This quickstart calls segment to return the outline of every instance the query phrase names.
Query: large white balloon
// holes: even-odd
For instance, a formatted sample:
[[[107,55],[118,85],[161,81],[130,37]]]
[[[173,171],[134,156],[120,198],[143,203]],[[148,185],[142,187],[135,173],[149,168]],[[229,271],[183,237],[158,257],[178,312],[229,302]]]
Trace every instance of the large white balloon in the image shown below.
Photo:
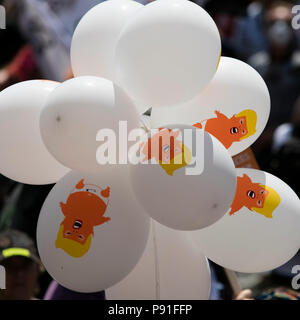
[[[270,112],[270,98],[267,86],[257,71],[247,64],[241,61],[232,58],[222,57],[216,74],[213,79],[209,84],[197,97],[186,103],[171,108],[152,108],[151,125],[157,127],[180,122],[185,124],[197,126],[199,128],[205,128],[206,131],[212,134],[220,140],[228,150],[232,156],[241,152],[250,146],[260,135],[266,126]]]
[[[96,156],[99,146],[104,144],[99,142],[99,135],[104,136],[104,130],[103,135],[99,133],[99,129],[109,129],[117,139],[124,133],[119,132],[119,127],[120,121],[126,121],[128,130],[129,131],[135,128],[139,127],[139,122],[138,115],[133,104],[126,94],[109,80],[103,78],[84,76],[66,81],[56,88],[50,96],[41,114],[41,133],[46,146],[56,159],[65,165],[75,170],[86,172],[97,172],[100,166],[99,161]]]
[[[116,78],[118,83],[136,100],[150,107],[161,107],[168,106],[183,102],[193,98],[211,79],[216,71],[221,51],[221,42],[217,27],[211,17],[199,6],[189,1],[183,0],[165,0],[163,1],[155,1],[140,9],[125,26],[121,33],[116,49]]]
[[[204,255],[200,252],[185,232],[176,231],[163,226],[152,220],[152,226],[147,246],[143,255],[136,267],[126,278],[106,291],[106,296],[108,300],[206,300],[209,298],[211,285],[210,272],[208,262]]]
[[[148,239],[150,224],[150,220],[135,200],[131,189],[128,183],[128,166],[121,166],[117,169],[112,166],[107,166],[102,171],[101,175],[92,174],[88,175],[73,171],[68,174],[56,184],[48,196],[41,210],[37,230],[37,240],[39,253],[44,266],[53,278],[64,287],[79,292],[94,292],[103,290],[122,280],[136,265],[143,253]]]
[[[220,219],[227,211],[233,201],[236,185],[236,171],[232,160],[227,151],[219,141],[207,133],[190,126],[178,125],[155,131],[144,136],[134,149],[130,151],[129,156],[131,167],[131,180],[137,199],[152,218],[164,225],[171,228],[181,230],[194,230],[206,227]]]
[[[71,48],[71,59],[73,72],[75,76],[92,75],[114,80],[114,60],[115,48],[121,31],[125,24],[137,10],[144,5],[131,0],[109,0],[99,4],[86,13],[79,23],[74,33]]]
[[[223,218],[210,227],[195,232],[191,232],[190,235],[204,254],[210,259],[222,266],[235,271],[250,273],[263,272],[277,268],[292,258],[300,248],[300,202],[298,197],[288,185],[276,177],[265,172],[253,169],[237,169],[238,175],[237,192],[231,208]]]
[[[1,151],[0,162],[0,173],[11,179],[22,183],[29,184],[40,185],[54,183],[60,179],[69,170],[56,161],[46,148],[42,140],[39,125],[40,113],[45,104],[46,100],[49,95],[60,83],[43,80],[33,80],[19,83],[11,86],[4,90],[0,94],[0,147]]]

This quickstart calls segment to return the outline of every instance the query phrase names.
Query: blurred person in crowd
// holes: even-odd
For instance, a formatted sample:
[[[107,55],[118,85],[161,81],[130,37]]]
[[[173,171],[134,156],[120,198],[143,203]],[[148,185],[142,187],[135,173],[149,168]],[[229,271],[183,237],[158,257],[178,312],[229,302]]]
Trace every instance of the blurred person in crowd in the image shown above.
[[[32,46],[36,60],[43,78],[60,82],[70,78],[72,74],[70,71],[70,47],[74,31],[82,17],[93,7],[107,0],[23,0],[10,0],[15,6],[17,12],[19,13],[16,20],[25,37]],[[145,5],[150,0],[135,0]]]
[[[37,292],[38,277],[42,267],[33,241],[24,233],[16,230],[7,230],[0,233],[0,264],[5,267],[6,279],[6,289],[0,290],[0,300],[35,300],[35,296]]]
[[[3,88],[15,82],[34,78],[43,78],[60,82],[68,79],[72,77],[72,73],[70,67],[70,47],[73,34],[76,27],[83,15],[93,7],[107,0],[21,0],[2,0],[4,5],[9,16],[13,16],[9,20],[13,21],[18,31],[28,44],[11,63],[8,67],[0,71],[0,91],[1,89],[1,81],[4,83]],[[151,3],[151,0],[134,0],[143,4]],[[9,27],[1,33],[8,36],[8,31],[12,29]],[[38,69],[40,74],[32,75],[32,73]],[[10,55],[10,59],[14,56],[15,55]],[[13,39],[7,36],[7,39]]]
[[[263,11],[266,5],[266,1],[254,1],[248,5],[245,16],[240,18],[237,23],[232,39],[232,45],[237,54],[241,60],[246,60],[252,55],[267,48],[265,36],[263,30]]]
[[[239,58],[239,53],[234,46],[236,34],[238,33],[237,28],[238,30],[240,24],[240,20],[245,18],[247,8],[251,0],[244,0],[240,1],[230,0],[225,0],[221,1],[217,0],[210,0],[205,2],[203,6],[206,11],[211,15],[215,22],[219,30],[221,36],[222,42],[222,55],[237,58]]]
[[[6,10],[6,29],[0,30],[1,53],[0,56],[0,91],[9,86],[17,82],[35,78],[40,76],[35,60],[32,48],[24,39],[19,28],[16,23],[16,12],[15,8],[9,0],[1,0],[0,3]]]
[[[300,82],[300,52],[297,45],[295,30],[292,27],[292,5],[284,1],[275,1],[264,10],[263,19],[263,24],[266,48],[256,53],[249,57],[248,62],[251,65],[259,72],[265,81],[269,90],[271,99],[271,111],[269,120],[266,129],[257,141],[253,146],[259,164],[263,170],[268,170],[269,160],[266,155],[270,155],[274,130],[281,124],[288,121],[290,118],[294,104],[299,94]]]
[[[267,38],[266,28],[266,24],[268,24],[268,14],[276,7],[280,7],[279,11],[283,12],[287,10],[289,11],[288,15],[291,16],[292,14],[292,8],[294,1],[282,0],[281,1],[275,0],[260,0],[256,1],[251,1],[248,6],[246,10],[246,15],[239,20],[233,36],[232,44],[238,53],[242,60],[248,60],[250,56],[262,51],[269,51],[269,43]],[[283,6],[286,9],[282,9]]]
[[[276,129],[274,133],[272,146],[272,150],[269,163],[270,162],[269,171],[280,178],[284,181],[300,196],[300,182],[298,178],[300,174],[300,96],[296,102],[294,107],[290,121],[281,125]]]
[[[0,230],[4,230],[8,228],[16,229],[24,232],[33,239],[35,239],[37,223],[40,211],[45,200],[53,185],[39,185],[41,186],[22,184],[12,181],[11,182],[12,185],[5,195],[4,204],[0,212]],[[40,290],[38,298],[42,298],[49,284],[52,279],[47,272],[43,272],[39,279]],[[1,187],[3,183],[3,189],[7,184],[2,181]]]
[[[14,17],[13,21],[22,35],[30,45],[37,65],[42,75],[38,77],[56,81],[64,81],[70,65],[70,57],[69,53],[73,33],[82,16],[92,7],[104,1],[104,0],[18,0],[4,0],[5,7],[10,7],[9,11],[14,13]]]

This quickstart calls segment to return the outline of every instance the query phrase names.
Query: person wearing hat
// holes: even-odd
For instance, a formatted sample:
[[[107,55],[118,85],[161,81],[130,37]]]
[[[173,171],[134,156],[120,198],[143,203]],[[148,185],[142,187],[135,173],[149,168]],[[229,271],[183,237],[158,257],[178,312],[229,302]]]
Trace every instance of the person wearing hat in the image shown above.
[[[0,233],[0,263],[4,268],[6,281],[5,289],[0,289],[0,300],[35,300],[34,296],[36,292],[38,276],[41,270],[42,266],[33,241],[24,233],[16,230],[7,230]]]

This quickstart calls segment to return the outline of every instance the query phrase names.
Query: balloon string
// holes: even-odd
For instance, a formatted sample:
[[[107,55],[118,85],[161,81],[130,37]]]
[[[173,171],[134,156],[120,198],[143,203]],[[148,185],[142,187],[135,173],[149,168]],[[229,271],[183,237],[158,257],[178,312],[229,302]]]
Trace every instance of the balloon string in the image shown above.
[[[153,220],[152,219],[153,240],[154,250],[154,254],[155,272],[155,276],[156,294],[156,300],[160,300],[160,283],[159,278],[160,280],[159,273],[158,255],[157,247],[156,234],[156,232],[155,225]]]

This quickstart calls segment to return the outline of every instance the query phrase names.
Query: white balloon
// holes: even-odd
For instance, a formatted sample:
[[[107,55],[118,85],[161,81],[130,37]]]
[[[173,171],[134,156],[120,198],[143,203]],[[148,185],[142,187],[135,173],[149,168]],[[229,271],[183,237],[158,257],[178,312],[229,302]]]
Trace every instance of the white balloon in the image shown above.
[[[63,83],[50,95],[46,105],[41,114],[40,124],[42,136],[46,146],[56,159],[65,165],[75,170],[86,172],[97,172],[100,167],[96,156],[98,148],[104,144],[96,141],[100,129],[108,129],[119,138],[119,121],[126,121],[127,125],[129,131],[135,128],[139,127],[139,122],[138,115],[133,104],[126,94],[117,86],[107,79],[87,76],[83,76],[69,80]]]
[[[210,275],[210,270],[207,259],[200,252],[185,232],[176,231],[163,226],[153,221],[149,239],[144,254],[135,268],[126,278],[106,291],[106,296],[108,300],[208,300],[210,293],[211,280]]]
[[[72,68],[75,76],[92,75],[114,80],[114,60],[115,48],[121,31],[125,24],[143,5],[134,1],[128,0],[109,0],[98,4],[85,14],[79,23],[74,33],[71,48],[71,58]]]
[[[161,107],[168,106],[183,102],[193,98],[211,79],[215,73],[217,68],[221,50],[220,36],[214,22],[204,9],[194,3],[184,0],[166,0],[162,1],[155,1],[140,9],[125,26],[121,33],[116,49],[116,79],[132,98],[150,107]]]
[[[131,180],[136,197],[149,215],[158,222],[170,228],[181,230],[194,230],[206,227],[220,219],[227,211],[233,201],[236,185],[236,171],[232,160],[227,151],[219,141],[202,130],[189,126],[175,125],[144,136],[134,149],[129,152],[129,157],[131,165]],[[159,139],[162,139],[161,145],[159,147]],[[136,157],[136,149],[140,155]],[[151,144],[151,152],[148,151]]]
[[[276,177],[265,172],[253,169],[237,169],[238,175],[237,193],[231,210],[220,220],[210,227],[195,232],[191,232],[190,235],[198,246],[200,251],[204,253],[207,257],[223,267],[240,272],[252,273],[269,271],[282,265],[293,257],[299,249],[300,245],[300,202],[298,197],[288,185]]]
[[[68,174],[56,184],[48,196],[41,210],[37,228],[37,241],[39,253],[44,266],[52,277],[63,286],[71,290],[81,292],[94,292],[103,290],[122,280],[136,265],[143,253],[149,236],[150,220],[135,200],[131,189],[128,185],[128,166],[119,166],[117,170],[112,166],[106,166],[101,175],[89,174],[83,174],[73,171]]]
[[[209,84],[197,97],[186,103],[175,106],[171,109],[167,108],[153,108],[151,116],[151,126],[156,127],[177,123],[181,123],[203,127],[221,141],[228,150],[232,156],[237,154],[248,148],[260,136],[266,125],[270,114],[270,98],[267,86],[257,71],[247,64],[241,61],[232,58],[222,57],[216,74],[213,79]],[[216,112],[222,113],[217,116]]]
[[[0,146],[1,150],[0,165],[0,173],[11,179],[22,183],[29,184],[40,185],[54,183],[67,173],[68,169],[63,166],[55,160],[45,147],[40,134],[39,121],[40,113],[50,93],[57,87],[59,83],[45,80],[34,80],[18,83],[7,88],[0,93]]]

